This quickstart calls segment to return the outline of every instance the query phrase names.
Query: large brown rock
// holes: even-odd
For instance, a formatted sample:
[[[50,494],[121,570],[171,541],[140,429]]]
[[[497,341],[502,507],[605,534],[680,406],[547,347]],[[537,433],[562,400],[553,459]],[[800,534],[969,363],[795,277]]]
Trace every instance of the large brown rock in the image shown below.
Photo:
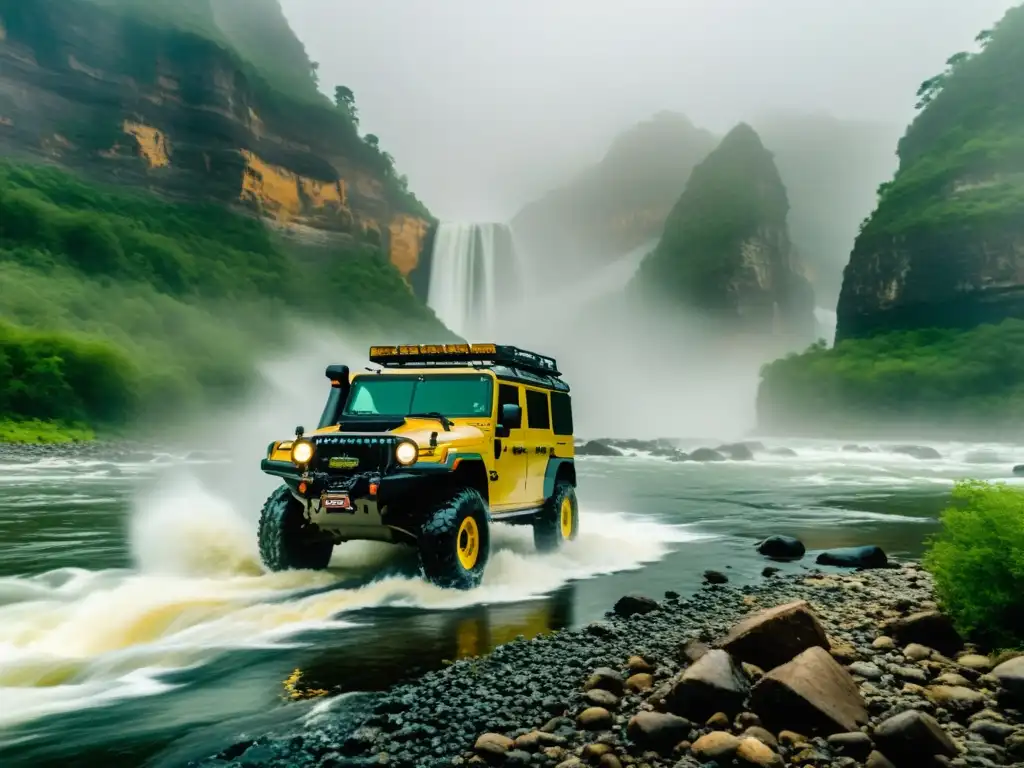
[[[887,758],[900,768],[917,768],[928,763],[929,759],[935,756],[955,757],[958,753],[956,746],[934,718],[927,714],[914,710],[910,710],[885,720],[876,727],[874,733],[874,741]]]
[[[869,720],[864,701],[854,680],[822,647],[814,646],[806,650],[790,662],[770,671],[754,686],[751,696],[752,708],[772,730],[791,729],[806,732],[829,734],[855,731]]]
[[[1019,707],[1024,707],[1024,656],[1019,656],[1001,664],[994,669],[992,674],[999,681],[1000,687],[1005,696]]]
[[[702,721],[720,711],[732,716],[743,710],[745,700],[749,692],[749,683],[744,673],[731,656],[724,650],[712,650],[703,656],[677,679],[666,699],[666,708],[671,712]]]
[[[692,723],[681,717],[671,714],[643,711],[636,714],[629,722],[627,726],[627,734],[632,741],[643,749],[651,749],[667,755],[676,745],[687,738],[692,727]]]
[[[963,650],[964,642],[954,626],[950,618],[937,611],[924,611],[897,619],[886,626],[886,634],[892,637],[899,646],[906,646],[913,644],[919,644],[928,648],[937,650],[945,656],[953,658]]]
[[[749,617],[736,625],[720,643],[720,647],[742,662],[749,662],[764,670],[768,670],[788,662],[807,649],[817,646],[826,650],[830,648],[827,636],[818,619],[806,601],[798,601],[766,610]]]

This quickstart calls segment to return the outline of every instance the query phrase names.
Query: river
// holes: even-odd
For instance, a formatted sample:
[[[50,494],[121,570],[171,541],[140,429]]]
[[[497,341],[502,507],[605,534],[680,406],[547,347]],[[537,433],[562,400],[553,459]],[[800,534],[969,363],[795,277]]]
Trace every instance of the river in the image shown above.
[[[478,654],[512,638],[593,622],[627,591],[659,597],[668,589],[685,593],[698,587],[705,569],[722,569],[735,583],[759,577],[764,564],[752,547],[759,538],[775,532],[799,536],[811,550],[866,543],[878,544],[897,559],[918,556],[957,477],[1013,480],[1011,467],[1024,456],[1024,448],[1002,445],[933,444],[941,460],[918,460],[869,443],[872,453],[845,452],[839,443],[781,440],[769,445],[794,449],[795,457],[759,453],[753,462],[679,463],[643,456],[580,459],[581,537],[560,553],[543,557],[534,553],[528,529],[500,527],[483,587],[468,593],[448,593],[419,581],[412,552],[384,545],[350,544],[337,548],[329,572],[263,575],[254,548],[258,500],[274,482],[217,454],[137,452],[113,462],[68,457],[4,458],[0,469],[0,765],[45,765],[169,765],[224,748],[245,728],[256,729],[295,717],[288,692],[378,690],[455,658]],[[242,492],[237,477],[249,477]]]

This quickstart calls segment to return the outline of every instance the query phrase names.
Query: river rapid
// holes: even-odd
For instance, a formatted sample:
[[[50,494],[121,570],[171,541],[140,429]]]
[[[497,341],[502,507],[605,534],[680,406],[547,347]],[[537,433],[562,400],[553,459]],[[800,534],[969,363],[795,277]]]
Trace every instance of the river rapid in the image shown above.
[[[787,447],[797,455],[756,454],[754,462],[676,463],[638,453],[622,459],[580,458],[581,536],[561,553],[536,555],[528,529],[498,527],[484,585],[468,594],[437,589],[419,580],[413,551],[357,542],[337,547],[329,571],[264,574],[256,554],[255,525],[260,500],[274,487],[274,482],[216,452],[135,450],[112,460],[57,452],[24,456],[10,450],[0,458],[0,727],[1,765],[173,765],[214,752],[249,733],[305,716],[309,704],[294,702],[319,691],[319,707],[347,701],[354,692],[380,690],[451,660],[482,653],[511,638],[590,623],[628,591],[659,597],[667,590],[692,591],[708,568],[722,570],[736,583],[758,578],[765,563],[752,548],[757,539],[775,533],[799,536],[812,552],[835,546],[876,543],[897,559],[917,557],[956,479],[973,477],[1013,482],[1012,466],[1024,457],[1024,446],[931,443],[943,458],[922,461],[867,442],[870,452],[854,453],[833,442],[776,440],[768,448]]]

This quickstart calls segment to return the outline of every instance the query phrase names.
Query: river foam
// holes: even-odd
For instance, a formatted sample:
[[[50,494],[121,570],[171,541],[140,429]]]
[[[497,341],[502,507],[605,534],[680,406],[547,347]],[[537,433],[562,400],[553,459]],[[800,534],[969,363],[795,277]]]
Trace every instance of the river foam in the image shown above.
[[[33,576],[0,578],[0,700],[17,700],[18,707],[0,707],[0,728],[47,715],[103,705],[120,698],[160,694],[174,685],[165,680],[172,671],[201,667],[229,649],[301,646],[305,632],[339,631],[374,619],[365,610],[385,606],[441,611],[481,604],[509,603],[540,598],[568,582],[636,568],[663,557],[674,548],[702,537],[687,529],[619,512],[583,509],[580,536],[554,555],[537,554],[529,527],[494,526],[491,556],[482,586],[467,592],[441,589],[421,579],[413,550],[368,542],[352,542],[336,548],[328,571],[265,573],[259,560],[251,511],[218,494],[189,473],[175,473],[145,491],[136,500],[128,528],[134,569],[60,569]]]

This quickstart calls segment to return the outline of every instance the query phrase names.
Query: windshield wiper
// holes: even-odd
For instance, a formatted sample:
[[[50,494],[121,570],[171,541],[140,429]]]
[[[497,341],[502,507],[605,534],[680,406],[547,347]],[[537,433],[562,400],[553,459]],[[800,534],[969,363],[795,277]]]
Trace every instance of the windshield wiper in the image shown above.
[[[414,413],[408,414],[408,417],[415,418],[431,418],[440,421],[445,431],[450,431],[450,426],[455,424],[439,412],[433,411],[434,412]]]

